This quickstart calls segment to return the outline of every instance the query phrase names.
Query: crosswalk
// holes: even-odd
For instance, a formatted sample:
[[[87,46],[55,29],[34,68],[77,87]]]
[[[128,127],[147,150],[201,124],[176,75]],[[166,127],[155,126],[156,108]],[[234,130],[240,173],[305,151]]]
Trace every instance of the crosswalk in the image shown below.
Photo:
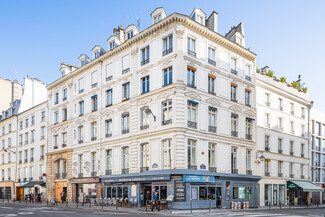
[[[312,217],[322,217],[325,215],[323,214],[317,214],[319,213],[311,214],[307,214],[309,215],[304,214],[300,214],[292,213],[293,214],[285,213],[279,213],[259,212],[216,212],[204,213],[192,212],[191,215],[189,212],[185,213],[186,212],[178,213],[173,212],[173,215],[178,214],[179,214],[182,216],[187,216],[190,214],[190,216],[209,216],[228,217],[242,216],[253,217],[307,217],[305,216]]]

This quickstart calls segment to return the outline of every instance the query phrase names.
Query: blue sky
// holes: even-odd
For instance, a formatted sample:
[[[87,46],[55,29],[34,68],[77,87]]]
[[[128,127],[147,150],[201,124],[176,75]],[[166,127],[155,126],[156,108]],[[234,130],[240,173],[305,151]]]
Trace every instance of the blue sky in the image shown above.
[[[86,1],[82,0],[76,1],[37,1],[31,0],[27,1],[1,1],[0,10],[0,77],[14,79],[20,79],[24,76],[36,77],[48,84],[59,78],[59,70],[61,62],[78,65],[78,58],[80,54],[84,53],[91,57],[91,49],[98,44],[107,50],[106,39],[112,34],[113,28],[119,25],[137,24],[137,19],[141,19],[141,30],[151,25],[150,14],[156,7],[163,6],[169,15],[175,12],[189,15],[195,7],[202,8],[208,16],[214,10],[218,12],[218,32],[223,35],[233,26],[243,21],[245,25],[246,46],[257,54],[257,63],[259,67],[267,65],[274,70],[277,77],[286,76],[288,81],[296,80],[299,73],[307,85],[309,94],[313,97],[315,108],[325,112],[324,85],[325,76],[323,67],[325,44],[322,38],[325,34],[324,22],[325,18],[325,1],[279,0],[266,1],[254,0],[221,1],[217,0],[205,1],[182,0],[114,1]]]

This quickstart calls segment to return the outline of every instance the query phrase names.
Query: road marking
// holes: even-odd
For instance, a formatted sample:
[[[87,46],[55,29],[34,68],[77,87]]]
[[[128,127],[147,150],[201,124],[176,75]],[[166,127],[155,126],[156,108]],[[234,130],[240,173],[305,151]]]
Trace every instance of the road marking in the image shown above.
[[[0,208],[7,209],[13,209],[15,208],[11,207],[0,206]]]
[[[17,214],[22,215],[33,215],[35,213],[33,212],[20,212]]]
[[[48,213],[56,213],[69,214],[76,213],[78,212],[66,211],[60,211],[58,210],[54,211],[48,210],[44,210],[39,212]]]
[[[109,214],[114,215],[127,215],[131,213],[123,213],[113,212],[109,212]],[[108,212],[92,212],[93,214],[97,214],[108,215]]]

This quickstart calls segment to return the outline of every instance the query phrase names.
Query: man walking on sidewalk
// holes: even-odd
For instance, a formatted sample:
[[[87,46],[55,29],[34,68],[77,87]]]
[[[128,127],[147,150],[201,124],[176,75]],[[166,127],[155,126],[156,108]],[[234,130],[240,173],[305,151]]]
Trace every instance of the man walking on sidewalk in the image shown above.
[[[157,210],[160,211],[158,204],[157,197],[157,192],[153,193],[153,198],[151,211],[154,211],[154,207],[156,207]]]

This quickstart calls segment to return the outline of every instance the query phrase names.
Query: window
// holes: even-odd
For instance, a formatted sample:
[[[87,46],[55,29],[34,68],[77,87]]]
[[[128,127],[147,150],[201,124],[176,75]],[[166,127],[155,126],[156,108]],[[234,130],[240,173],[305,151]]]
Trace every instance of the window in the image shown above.
[[[95,95],[91,97],[91,102],[92,112],[97,111],[98,107],[98,102],[97,95]]]
[[[238,137],[238,115],[233,113],[231,115],[231,136],[236,137]]]
[[[215,83],[216,77],[212,75],[209,74],[208,77],[208,93],[211,94],[215,95]]]
[[[149,170],[149,144],[147,143],[141,145],[141,165],[140,172],[143,172]]]
[[[78,81],[79,90],[79,94],[80,94],[84,92],[84,78],[80,78]]]
[[[26,119],[25,122],[25,126],[26,128],[29,127],[29,119]]]
[[[188,169],[197,169],[196,162],[196,145],[197,141],[189,139],[188,142]]]
[[[291,113],[293,116],[294,114],[294,103],[290,103]]]
[[[108,175],[110,175],[112,172],[112,150],[110,149],[106,151],[106,170],[105,174]]]
[[[214,172],[216,172],[216,161],[215,157],[216,153],[216,145],[211,143],[209,143],[208,146],[208,161],[209,171]]]
[[[35,138],[35,130],[32,130],[31,133],[31,142],[34,142]]]
[[[95,176],[96,170],[96,152],[92,152],[94,153],[91,153],[91,176]]]
[[[122,134],[129,133],[129,113],[125,113],[123,114],[122,115]]]
[[[188,66],[187,69],[187,86],[194,88],[196,88],[195,75],[196,69]]]
[[[293,174],[293,163],[290,163],[289,166],[289,172],[290,176],[294,175]],[[291,177],[291,178],[292,178],[293,177]]]
[[[125,172],[123,173],[128,173],[129,167],[129,147],[123,147],[122,150],[122,173]]]
[[[209,64],[216,65],[215,58],[215,49],[214,49],[210,47],[208,49],[208,62]]]
[[[109,43],[110,49],[110,50],[114,49],[117,45],[114,40],[113,42],[111,42]]]
[[[67,100],[67,88],[66,88],[64,89],[63,90],[63,101]]]
[[[197,18],[197,22],[198,22],[203,25],[204,25],[203,18],[203,17],[198,15]]]
[[[265,115],[265,125],[266,127],[270,128],[270,115],[271,114],[267,113]]]
[[[188,54],[193,56],[196,57],[195,46],[195,39],[189,38],[189,36],[187,40]]]
[[[150,91],[150,81],[149,76],[146,76],[141,79],[142,85],[142,94],[146,93]]]
[[[196,129],[197,127],[197,107],[198,103],[189,100],[188,103],[187,113],[188,119],[188,127]]]
[[[84,101],[80,101],[79,104],[79,116],[85,115],[84,114]]]
[[[164,56],[172,52],[173,52],[173,36],[172,34],[164,38],[163,39],[163,50],[162,55]]]
[[[109,65],[108,63],[105,67],[106,78],[106,82],[107,82],[113,79],[113,74],[112,76],[113,72],[112,67],[113,64],[111,62]]]
[[[268,159],[265,160],[264,168],[265,172],[265,176],[270,176],[270,160]]]
[[[149,58],[150,58],[149,54],[150,54],[149,46],[146,47],[142,49],[141,50],[141,66],[146,64],[149,63]]]
[[[282,138],[278,138],[278,152],[281,153],[283,152],[282,145]]]
[[[28,150],[25,150],[24,153],[25,158],[23,159],[25,159],[24,162],[27,163],[28,159]]]
[[[265,135],[265,151],[270,151],[270,136],[269,135]]]
[[[40,160],[43,160],[44,158],[45,147],[43,144],[40,148]]]
[[[301,177],[303,180],[304,176],[304,166],[302,163],[300,166],[300,171]]]
[[[279,99],[279,110],[283,111],[283,99],[279,98],[278,101]]]
[[[128,83],[124,83],[122,86],[122,101],[128,100],[130,97],[130,82],[126,82]]]
[[[249,149],[246,149],[246,171],[247,169],[246,174],[248,175],[252,175],[251,164],[251,152],[253,152]]]
[[[30,161],[33,162],[34,160],[34,151],[33,147],[30,151]]]
[[[167,139],[162,141],[163,151],[163,158],[162,156],[163,162],[163,169],[171,169],[172,167],[172,152],[171,139]]]
[[[62,121],[66,121],[67,119],[67,108],[63,108],[62,111]]]
[[[238,72],[237,71],[237,59],[233,58],[231,58],[231,73],[236,74],[236,76]]]
[[[93,141],[97,139],[97,122],[92,122],[91,125],[91,141]]]
[[[84,132],[83,126],[79,126],[78,129],[78,142],[79,144],[83,143],[84,138],[84,134],[83,130]]]
[[[58,146],[58,135],[54,135],[54,148],[57,148]]]
[[[8,163],[12,162],[11,161],[11,153],[8,153]]]
[[[2,127],[2,135],[6,134],[5,133],[5,127]]]
[[[283,131],[283,118],[281,117],[278,118],[278,124],[280,132],[281,131]]]
[[[304,157],[304,144],[301,144],[301,157]],[[324,163],[325,163],[325,162],[324,161]]]
[[[31,119],[31,126],[35,125],[35,116],[32,116]]]
[[[250,101],[251,95],[251,90],[245,89],[245,105],[247,106],[251,106],[251,99]]]
[[[106,91],[106,107],[108,107],[112,105],[113,103],[113,101],[112,97],[113,97],[112,93],[112,89],[110,89]]]
[[[270,94],[269,93],[265,93],[265,105],[270,106]]]
[[[149,113],[148,108],[145,108],[141,109],[141,124],[140,128],[141,130],[146,129],[150,128],[149,127]]]
[[[294,155],[294,141],[290,141],[290,155]]]
[[[125,74],[129,72],[130,70],[130,55],[125,55],[127,56],[122,57],[122,74]]]
[[[54,111],[54,124],[57,124],[59,121],[59,114],[57,110],[55,113]]]
[[[105,137],[111,137],[112,135],[112,119],[107,119],[109,120],[105,120]]]
[[[295,126],[294,128],[294,121],[290,121],[290,130],[292,134],[296,133],[294,131]]]
[[[168,68],[163,69],[163,86],[165,86],[169,85],[173,83],[173,78],[172,67],[168,67]]]
[[[97,71],[95,71],[91,73],[91,87],[93,88],[97,87],[98,82],[97,84],[98,75]]]
[[[238,85],[231,83],[231,101],[236,102],[237,102],[237,89]]]
[[[301,126],[301,136],[304,137],[305,137],[305,126],[303,123]]]
[[[301,107],[301,118],[305,119],[305,108],[303,107]]]
[[[23,121],[20,121],[20,129],[24,128],[23,127]]]
[[[54,98],[55,101],[54,102],[55,105],[57,105],[59,101],[59,94],[60,93],[56,92]]]
[[[45,121],[45,111],[42,111],[41,116],[41,121]]]
[[[2,149],[5,149],[5,140],[2,140]]]
[[[251,140],[252,140],[253,126],[253,120],[255,119],[250,118],[246,118],[246,139]]]
[[[158,22],[162,19],[162,15],[161,14],[157,14],[159,15],[154,16],[154,24]]]
[[[29,141],[28,137],[28,133],[25,133],[25,144],[28,144],[28,139]]]
[[[83,156],[81,153],[79,156],[79,174],[82,174],[83,172]],[[79,175],[77,176],[81,176],[83,175]]]
[[[251,81],[251,66],[250,65],[246,65],[245,75],[245,79]]]
[[[236,174],[238,174],[237,163],[237,149],[236,147],[232,147],[231,158],[231,173]]]
[[[23,135],[21,135],[23,134],[19,135],[19,145],[21,146],[23,143]]]
[[[65,132],[63,133],[62,134],[62,145],[66,145],[67,143],[67,133]]]
[[[169,100],[162,102],[162,125],[166,125],[172,123],[172,100]]]
[[[133,37],[133,31],[129,31],[128,33],[127,31],[127,39],[129,39]]]
[[[10,133],[12,129],[11,128],[11,124],[9,124],[8,127],[8,132]]]
[[[210,132],[214,132],[215,134],[216,130],[216,125],[217,113],[217,109],[213,107],[210,107],[209,105],[208,118],[208,131]]]
[[[281,177],[282,177],[283,173],[283,161],[278,161],[278,174],[279,172],[278,176]]]

